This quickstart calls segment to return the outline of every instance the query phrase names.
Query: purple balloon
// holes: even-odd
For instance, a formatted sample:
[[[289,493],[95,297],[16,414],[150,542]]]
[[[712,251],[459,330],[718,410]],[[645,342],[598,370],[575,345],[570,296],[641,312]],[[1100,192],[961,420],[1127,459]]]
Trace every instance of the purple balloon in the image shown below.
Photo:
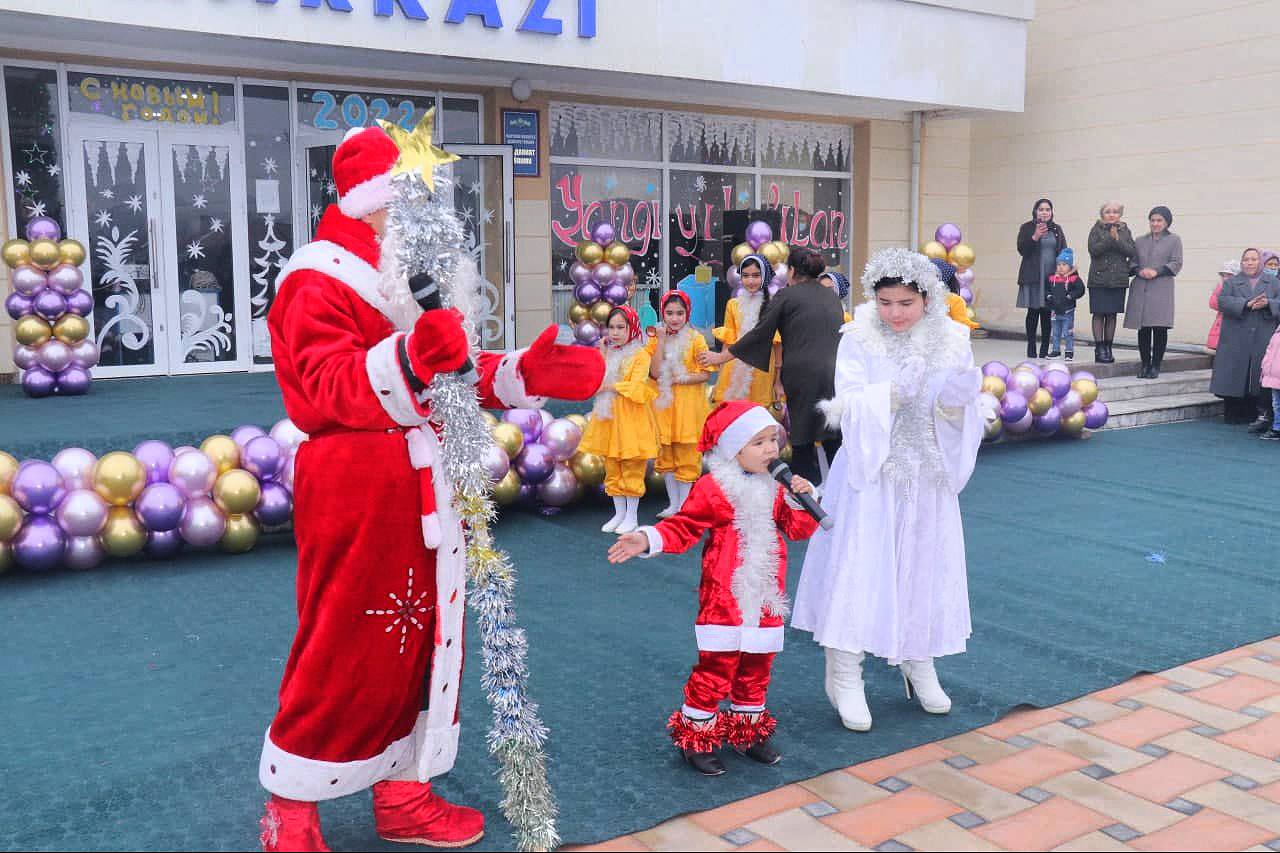
[[[516,501],[517,505],[527,508],[532,508],[536,506],[537,502],[537,485],[530,483],[523,483],[520,487],[519,493]]]
[[[1070,389],[1071,382],[1069,373],[1058,370],[1046,370],[1041,379],[1041,387],[1049,391],[1055,401],[1061,399]]]
[[[726,270],[725,279],[729,287],[735,290],[741,287],[741,276],[738,270],[735,266],[731,266]]]
[[[39,365],[34,365],[26,370],[22,377],[22,385],[25,393],[34,398],[41,398],[49,396],[56,390],[57,382],[55,375]]]
[[[600,328],[589,320],[584,321],[574,328],[574,333],[575,341],[580,344],[586,346],[590,346],[599,341],[601,335]]]
[[[99,351],[95,342],[91,338],[87,338],[72,346],[73,362],[76,366],[88,369],[93,367],[98,363],[99,355]]]
[[[948,251],[961,242],[962,236],[960,228],[956,225],[952,223],[944,223],[937,228],[935,232],[935,240],[943,245]]]
[[[260,499],[254,511],[255,516],[262,525],[269,527],[279,526],[288,523],[292,515],[292,496],[288,489],[277,482],[269,481],[262,484]]]
[[[262,481],[272,480],[277,477],[285,461],[285,452],[276,440],[265,434],[250,439],[243,447],[241,466]]]
[[[14,350],[13,354],[15,365],[20,369],[24,371],[38,364],[38,353],[34,348],[23,345],[17,345]]]
[[[575,287],[573,294],[575,299],[583,305],[590,305],[601,299],[601,289],[594,281],[588,281]]]
[[[137,445],[133,450],[133,454],[142,464],[147,474],[147,484],[167,483],[169,469],[175,457],[175,453],[167,443],[157,440],[148,440]]]
[[[108,519],[109,507],[104,499],[91,489],[83,488],[70,491],[58,507],[55,517],[64,531],[72,537],[93,536],[101,532]]]
[[[1080,411],[1083,407],[1083,402],[1079,393],[1073,389],[1062,396],[1057,405],[1063,417],[1069,417]]]
[[[782,289],[785,285],[780,282],[776,278],[766,287],[771,297],[776,295],[780,289]]]
[[[44,240],[61,241],[61,229],[55,220],[47,216],[37,216],[27,223],[25,233],[28,241]]]
[[[1012,372],[1006,384],[1009,390],[1016,391],[1024,398],[1029,400],[1040,386],[1038,376],[1024,369],[1019,369]]]
[[[64,296],[50,288],[46,287],[34,296],[33,307],[36,313],[51,321],[66,312],[67,304]]]
[[[10,487],[10,494],[26,512],[36,514],[52,513],[65,496],[66,492],[62,476],[53,465],[42,460],[27,460],[20,465],[13,477]]]
[[[62,563],[68,568],[76,570],[86,570],[91,569],[99,565],[105,557],[105,551],[98,537],[93,535],[73,536],[68,538]]]
[[[60,451],[52,458],[52,464],[62,477],[64,487],[70,490],[92,489],[93,472],[98,458],[85,448],[71,447]]]
[[[575,285],[580,285],[591,280],[591,268],[576,260],[571,266],[569,270],[569,276]]]
[[[543,427],[542,415],[538,409],[528,409],[521,408],[509,410],[503,414],[503,421],[518,426],[523,434],[526,445],[536,443],[540,438]]]
[[[150,531],[143,552],[152,558],[165,559],[175,556],[182,550],[184,543],[179,529],[164,531]]]
[[[1085,428],[1093,430],[1101,429],[1107,421],[1109,416],[1109,411],[1106,405],[1100,400],[1096,400],[1084,409],[1086,419]]]
[[[495,483],[499,482],[506,476],[510,469],[510,459],[504,450],[495,444],[491,444],[486,448],[484,456],[484,463],[491,482]]]
[[[84,368],[74,364],[57,374],[57,394],[68,396],[78,396],[86,394],[90,389],[91,377],[88,371]]]
[[[963,288],[972,288],[975,279],[975,275],[972,267],[956,272],[956,282],[958,287]]]
[[[566,419],[557,419],[544,427],[541,439],[542,443],[548,448],[557,461],[566,461],[575,454],[582,437],[582,430],[574,423]]]
[[[985,363],[982,367],[982,374],[985,376],[995,376],[1007,382],[1011,372],[1009,368],[1003,362],[997,361],[992,361]]]
[[[256,425],[246,424],[237,427],[231,432],[230,436],[242,450],[250,440],[257,437],[267,435],[266,431]]]
[[[1007,425],[1021,420],[1027,411],[1028,402],[1026,396],[1015,390],[1008,390],[1001,402],[1001,418]]]
[[[1071,374],[1072,383],[1079,380],[1088,380],[1097,383],[1097,378],[1092,372],[1081,370]]]
[[[1004,429],[1011,434],[1024,434],[1030,430],[1034,421],[1034,417],[1029,410],[1024,413],[1023,418],[1010,422],[1005,422]]]
[[[607,262],[601,262],[592,268],[592,276],[594,281],[602,290],[616,281],[616,268]]]
[[[555,467],[556,461],[550,450],[543,445],[535,443],[526,443],[524,448],[514,461],[515,468],[522,482],[526,484],[538,485],[550,477]]]
[[[1028,371],[1036,377],[1037,384],[1042,377],[1045,369],[1033,362],[1027,361],[1020,364],[1015,368],[1015,372],[1018,370],[1023,370]]]
[[[29,265],[24,265],[14,270],[11,277],[13,287],[16,292],[29,296],[33,296],[47,285],[47,276],[45,272]]]
[[[630,287],[636,281],[636,276],[634,268],[628,263],[617,268],[616,273],[616,282],[626,287]]]
[[[628,298],[627,288],[615,281],[604,288],[602,294],[603,299],[615,306],[620,306],[627,302]]]
[[[157,531],[169,531],[177,528],[182,519],[186,504],[185,496],[174,486],[166,482],[157,482],[146,487],[135,501],[134,507],[139,519],[148,530]]]
[[[181,452],[176,452],[168,474],[168,481],[173,484],[187,497],[207,496],[214,484],[218,473],[216,465],[208,456],[196,449],[192,448]]]
[[[961,287],[959,290],[959,294],[966,304],[967,305],[971,305],[973,301],[974,295],[971,289],[967,287]]]
[[[307,435],[300,430],[290,419],[286,417],[277,422],[270,431],[270,436],[280,444],[282,448],[291,453],[303,442],[307,440]]]
[[[48,286],[66,296],[78,291],[83,287],[83,277],[79,268],[70,264],[60,264],[49,271],[47,276]]]
[[[5,308],[10,317],[15,321],[28,314],[33,313],[33,300],[28,296],[15,290],[5,299]]]
[[[564,462],[556,465],[550,476],[538,486],[538,498],[546,505],[556,507],[562,507],[571,503],[577,497],[578,482],[571,469]]]
[[[207,547],[216,544],[221,538],[226,528],[226,517],[210,497],[200,496],[189,499],[178,528],[184,541],[196,547]]]
[[[13,554],[18,565],[30,571],[45,571],[56,567],[61,564],[66,550],[67,535],[49,515],[33,514],[27,517],[11,543]]]
[[[276,481],[283,485],[292,492],[294,488],[294,483],[295,461],[298,453],[295,451],[288,454]]]
[[[594,227],[591,234],[592,240],[604,248],[615,239],[615,230],[611,223],[605,222],[601,222]]]
[[[1056,405],[1051,407],[1044,415],[1034,417],[1034,426],[1036,431],[1044,435],[1051,435],[1057,432],[1061,424],[1062,416],[1060,411]]]
[[[77,290],[66,296],[66,302],[68,311],[81,316],[87,316],[92,312],[93,306],[93,299],[91,294],[85,290]]]
[[[745,239],[754,251],[762,245],[773,240],[773,233],[771,228],[768,223],[761,220],[756,220],[748,224],[745,234]]]
[[[72,350],[68,345],[58,339],[54,338],[41,345],[37,352],[39,364],[51,372],[57,373],[68,367],[72,362]]]

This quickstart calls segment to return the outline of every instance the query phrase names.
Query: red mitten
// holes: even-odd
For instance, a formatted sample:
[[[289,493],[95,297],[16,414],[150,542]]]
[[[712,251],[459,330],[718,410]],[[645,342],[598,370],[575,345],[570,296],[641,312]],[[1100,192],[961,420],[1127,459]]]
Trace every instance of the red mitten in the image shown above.
[[[605,365],[603,357],[594,347],[556,345],[557,327],[549,326],[533,343],[521,357],[518,367],[528,395],[568,400],[586,400],[597,392],[604,377]]]
[[[469,353],[469,346],[460,315],[454,308],[425,311],[417,320],[413,332],[408,336],[406,347],[411,367],[416,378],[424,384],[429,384],[436,374],[455,370],[462,366]]]

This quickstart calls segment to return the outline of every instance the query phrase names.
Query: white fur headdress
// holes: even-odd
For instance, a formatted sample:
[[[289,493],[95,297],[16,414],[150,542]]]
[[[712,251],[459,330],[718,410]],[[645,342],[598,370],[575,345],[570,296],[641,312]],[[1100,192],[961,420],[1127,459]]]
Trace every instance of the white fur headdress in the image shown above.
[[[926,310],[928,314],[943,315],[947,313],[947,289],[938,276],[937,269],[925,255],[899,247],[882,249],[870,258],[864,270],[861,280],[866,298],[873,301],[875,294],[875,284],[883,278],[899,278],[905,283],[914,285],[926,296]]]

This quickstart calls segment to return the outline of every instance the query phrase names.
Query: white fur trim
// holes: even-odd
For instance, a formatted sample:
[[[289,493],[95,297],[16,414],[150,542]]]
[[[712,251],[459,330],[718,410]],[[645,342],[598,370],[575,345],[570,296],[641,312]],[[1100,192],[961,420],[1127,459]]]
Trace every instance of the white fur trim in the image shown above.
[[[522,349],[506,354],[501,360],[495,372],[493,386],[494,395],[508,408],[542,408],[547,398],[528,395],[520,367],[520,361],[528,349]]]
[[[724,429],[716,442],[716,447],[726,459],[734,457],[759,433],[770,426],[777,427],[778,423],[763,407],[755,406],[747,410]]]
[[[724,400],[739,400],[748,398],[755,370],[752,366],[734,358],[722,368],[730,371],[730,377],[725,389]],[[763,289],[753,294],[746,293],[736,298],[739,315],[739,324],[738,341],[757,325],[764,299]]]
[[[389,306],[379,291],[380,271],[352,253],[330,241],[318,240],[303,246],[294,252],[276,279],[278,288],[292,272],[303,270],[315,271],[337,279],[351,288],[367,303],[384,316],[391,318]]]
[[[387,206],[393,197],[391,180],[392,176],[389,171],[371,178],[349,189],[339,201],[339,208],[345,215],[354,219],[361,219]]]
[[[452,769],[456,760],[460,734],[460,724],[454,723],[438,728],[432,728],[424,724],[428,716],[428,712],[422,712],[419,718],[420,725],[414,729],[415,746],[418,762],[418,781],[424,782],[448,772]]]
[[[668,338],[663,344],[663,358],[659,365],[657,382],[660,394],[653,403],[654,408],[662,410],[670,408],[674,399],[672,387],[680,380],[687,378],[689,374],[685,371],[686,353],[692,347],[695,334],[693,327],[687,324],[672,338]]]
[[[611,420],[613,402],[617,395],[615,391],[610,390],[617,382],[621,381],[630,365],[630,358],[637,353],[642,346],[641,340],[637,339],[619,347],[608,346],[604,353],[605,371],[599,391],[595,396],[591,417],[603,420]]]
[[[733,525],[737,535],[739,565],[735,568],[730,587],[741,613],[744,627],[757,627],[763,610],[784,618],[790,610],[785,593],[779,589],[778,572],[781,557],[778,528],[773,516],[774,505],[780,486],[767,474],[747,474],[735,460],[722,457],[719,453],[712,455],[709,463],[710,474],[733,509]]]
[[[847,399],[839,397],[828,400],[819,401],[817,407],[824,417],[828,429],[837,429],[841,426],[843,415],[847,408]]]
[[[438,513],[432,513],[421,517],[421,524],[424,543],[428,549],[437,549],[440,545],[442,541],[442,530]]]
[[[700,624],[694,626],[698,651],[768,653],[782,651],[784,642],[784,630],[782,626],[769,627],[716,625]]]
[[[397,340],[404,336],[400,333],[394,333],[373,346],[366,352],[365,367],[371,388],[387,415],[396,423],[402,426],[417,426],[426,422],[428,418],[419,413],[415,405],[413,393],[407,383],[400,365],[397,349]]]
[[[660,533],[655,526],[641,526],[636,531],[644,534],[648,541],[648,552],[640,556],[643,558],[649,558],[663,553],[663,541]]]
[[[438,461],[436,451],[438,444],[427,439],[423,430],[412,430],[406,434],[406,438],[412,467],[416,470],[423,470],[431,467]]]
[[[331,799],[359,792],[413,765],[415,754],[415,734],[424,714],[420,716],[414,732],[394,742],[378,755],[365,759],[347,762],[330,762],[298,756],[283,750],[272,741],[270,729],[265,735],[259,770],[260,784],[271,793],[290,799],[312,802]]]

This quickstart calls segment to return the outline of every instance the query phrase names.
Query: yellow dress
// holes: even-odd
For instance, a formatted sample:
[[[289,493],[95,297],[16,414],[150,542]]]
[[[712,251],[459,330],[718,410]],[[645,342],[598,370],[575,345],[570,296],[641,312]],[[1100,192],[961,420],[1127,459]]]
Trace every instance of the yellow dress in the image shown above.
[[[670,404],[663,407],[659,382],[649,379],[654,392],[653,410],[657,421],[660,445],[697,444],[710,407],[707,397],[705,383],[693,384],[671,384]],[[685,375],[706,374],[712,371],[699,365],[697,361],[698,355],[709,350],[706,341],[700,333],[690,329],[682,356],[679,362],[679,368]],[[650,338],[645,349],[652,360],[657,348],[657,338]]]
[[[721,366],[712,397],[713,403],[720,403],[727,399],[747,399],[767,408],[774,402],[773,387],[776,365],[772,359],[769,372],[757,370],[741,361],[733,360]],[[743,333],[740,301],[736,298],[731,298],[726,305],[724,325],[713,330],[713,336],[727,347],[737,342]],[[744,370],[750,372],[751,376],[745,395],[726,397],[732,386],[741,387],[740,381],[735,382],[734,376]],[[780,342],[780,336],[775,336],[775,343]]]
[[[607,354],[605,384],[609,384],[613,375],[614,392],[609,399],[598,393],[592,414],[579,446],[580,451],[614,459],[654,459],[658,453],[658,430],[651,404],[658,394],[657,387],[649,380],[650,355],[647,349],[637,344],[632,352],[618,354],[621,362],[615,369],[616,373],[610,375]]]

